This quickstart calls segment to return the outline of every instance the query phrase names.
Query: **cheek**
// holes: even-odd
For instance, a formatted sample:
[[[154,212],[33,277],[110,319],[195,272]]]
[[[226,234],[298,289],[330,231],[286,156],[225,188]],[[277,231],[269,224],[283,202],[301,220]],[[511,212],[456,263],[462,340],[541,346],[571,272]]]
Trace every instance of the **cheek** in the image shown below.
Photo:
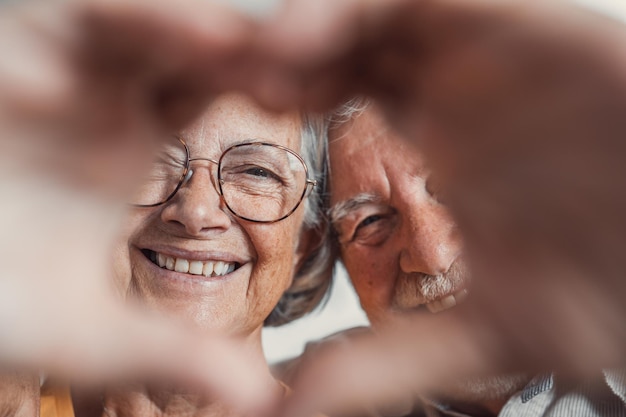
[[[382,250],[366,250],[362,248],[348,248],[342,252],[342,259],[348,273],[362,304],[364,309],[381,308],[386,308],[390,301],[393,290],[396,274],[394,269]]]
[[[113,282],[115,290],[122,298],[126,294],[132,278],[132,261],[130,258],[130,245],[132,244],[133,236],[139,233],[143,226],[147,221],[148,216],[143,213],[139,213],[132,211],[126,217],[112,255],[112,268]]]
[[[290,285],[295,272],[296,252],[300,228],[293,222],[282,224],[258,225],[254,229],[250,229],[249,234],[257,256],[257,260],[250,285],[263,299],[268,300],[273,299],[276,303],[281,295]]]
[[[128,242],[125,240],[119,242],[116,246],[112,256],[113,260],[112,265],[113,266],[112,270],[113,286],[116,294],[123,298],[126,293],[131,280],[131,271],[128,246]]]

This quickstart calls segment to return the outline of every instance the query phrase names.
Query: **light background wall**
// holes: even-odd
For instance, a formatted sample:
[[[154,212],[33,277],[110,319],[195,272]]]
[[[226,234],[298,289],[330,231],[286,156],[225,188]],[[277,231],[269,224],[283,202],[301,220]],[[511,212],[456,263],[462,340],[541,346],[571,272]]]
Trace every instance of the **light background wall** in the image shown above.
[[[345,270],[341,265],[335,276],[330,297],[326,305],[320,308],[301,319],[283,326],[275,328],[264,328],[263,333],[263,345],[268,361],[272,362],[299,355],[302,351],[306,341],[319,339],[342,329],[368,324],[366,317],[358,302],[356,295],[347,277]]]
[[[263,343],[268,361],[273,362],[298,355],[301,353],[306,341],[318,339],[342,329],[368,324],[364,313],[358,304],[358,300],[348,280],[345,270],[341,268],[335,278],[335,282],[329,301],[325,307],[314,312],[302,319],[282,327],[264,329],[263,338]],[[574,0],[578,3],[626,22],[626,0]],[[624,44],[626,49],[626,38]]]
[[[618,19],[626,22],[626,0],[575,0],[575,2],[580,4]]]

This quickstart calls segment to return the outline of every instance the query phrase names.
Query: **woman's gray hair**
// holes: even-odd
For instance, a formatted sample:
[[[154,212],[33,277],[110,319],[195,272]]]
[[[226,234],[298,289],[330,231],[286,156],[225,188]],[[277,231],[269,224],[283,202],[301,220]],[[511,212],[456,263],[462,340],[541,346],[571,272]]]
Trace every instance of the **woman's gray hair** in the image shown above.
[[[369,106],[369,99],[357,97],[346,102],[330,113],[324,116],[308,114],[304,114],[301,135],[301,154],[309,169],[309,177],[318,180],[317,185],[305,201],[305,217],[302,232],[313,231],[318,242],[316,247],[307,257],[296,272],[292,284],[283,295],[278,304],[265,321],[265,326],[280,326],[301,317],[312,311],[326,299],[330,289],[334,270],[339,251],[336,236],[332,228],[328,213],[330,209],[328,183],[330,171],[328,152],[328,131],[338,127],[362,113]]]
[[[304,114],[302,118],[301,141],[301,154],[309,170],[309,178],[317,179],[317,184],[305,200],[304,222],[301,233],[313,233],[316,240],[317,245],[303,261],[295,274],[291,285],[282,296],[277,305],[265,321],[265,326],[280,326],[303,316],[315,309],[326,297],[331,286],[332,272],[336,258],[331,253],[332,242],[328,239],[330,232],[330,225],[326,214],[328,206],[327,174],[328,166],[327,143],[327,125],[326,118],[320,115]]]
[[[280,325],[305,315],[319,305],[328,293],[339,254],[338,240],[329,218],[330,204],[328,185],[330,170],[328,151],[328,133],[360,115],[369,106],[369,99],[358,97],[348,101],[324,117],[316,116],[304,116],[302,135],[302,155],[318,183],[315,192],[311,194],[306,202],[304,227],[316,231],[319,244],[296,273],[292,285],[285,293],[274,310],[265,322],[266,325]]]

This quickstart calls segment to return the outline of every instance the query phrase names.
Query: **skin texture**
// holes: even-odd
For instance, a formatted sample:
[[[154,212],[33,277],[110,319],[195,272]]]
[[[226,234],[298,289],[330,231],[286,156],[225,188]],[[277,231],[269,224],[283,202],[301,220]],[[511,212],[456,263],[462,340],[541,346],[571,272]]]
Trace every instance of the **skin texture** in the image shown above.
[[[185,319],[200,329],[240,337],[240,342],[259,363],[260,369],[265,363],[261,347],[261,329],[264,321],[290,284],[301,254],[298,250],[304,210],[302,203],[290,217],[278,222],[263,224],[239,219],[226,208],[216,188],[216,165],[205,161],[196,161],[191,163],[194,174],[169,202],[157,207],[132,209],[126,227],[129,232],[116,252],[115,267],[118,285],[128,284],[128,296],[150,309],[167,315]],[[189,148],[191,158],[203,157],[217,160],[223,151],[234,144],[253,139],[279,144],[298,151],[300,147],[300,118],[297,112],[279,116],[264,112],[247,98],[239,95],[226,95],[216,98],[202,115],[180,134]],[[201,409],[208,415],[227,415],[223,405],[217,405],[197,395],[157,386],[153,387],[131,387],[127,392],[117,388],[107,397],[107,409],[116,410],[121,415],[131,415],[151,409],[150,403],[167,415],[190,415]],[[215,259],[240,264],[239,268],[222,277],[209,280],[164,269],[153,263],[142,253],[141,249],[150,249],[170,256],[203,261]],[[271,377],[266,369],[265,382],[271,386]]]

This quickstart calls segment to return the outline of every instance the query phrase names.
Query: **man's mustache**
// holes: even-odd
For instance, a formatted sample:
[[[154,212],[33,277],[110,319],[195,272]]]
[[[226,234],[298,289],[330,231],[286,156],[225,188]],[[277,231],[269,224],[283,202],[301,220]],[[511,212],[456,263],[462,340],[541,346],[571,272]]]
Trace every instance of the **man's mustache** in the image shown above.
[[[468,286],[470,282],[470,277],[469,270],[465,262],[462,258],[458,258],[445,273],[437,275],[432,275],[421,273],[417,273],[405,274],[400,277],[395,289],[394,303],[400,308],[415,307],[417,302],[424,304],[440,299],[445,296]]]

